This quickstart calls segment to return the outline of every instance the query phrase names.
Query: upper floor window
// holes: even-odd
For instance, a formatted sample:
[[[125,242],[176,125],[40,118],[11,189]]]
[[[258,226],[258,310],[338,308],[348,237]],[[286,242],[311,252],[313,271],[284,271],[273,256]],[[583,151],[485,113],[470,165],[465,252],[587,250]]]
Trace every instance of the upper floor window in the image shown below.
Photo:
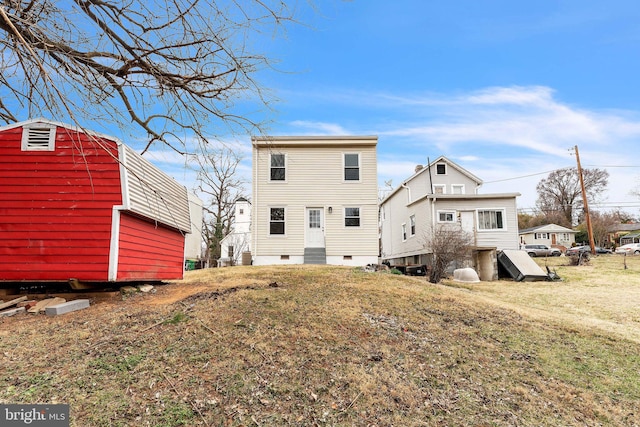
[[[452,194],[464,194],[464,185],[462,184],[452,184],[451,188],[452,190]]]
[[[413,236],[416,234],[416,226],[415,215],[411,215],[410,218],[410,235]]]
[[[360,227],[360,209],[356,207],[346,207],[345,210],[345,227]]]
[[[446,186],[442,184],[434,184],[433,187],[434,194],[445,194],[445,190]]]
[[[344,181],[360,181],[360,167],[359,154],[344,154]]]
[[[504,210],[480,210],[477,212],[478,218],[478,230],[502,230],[506,228],[506,224],[504,222]]]
[[[402,240],[405,241],[407,240],[407,228],[406,224],[402,224]]]
[[[273,152],[270,156],[270,181],[285,181],[286,175],[286,161],[285,154],[273,154]]]
[[[55,151],[55,136],[56,130],[55,126],[46,125],[46,124],[37,123],[32,125],[24,126],[22,135],[21,146],[22,151]]]
[[[446,164],[444,163],[438,163],[436,166],[436,174],[439,175],[446,175]]]
[[[285,235],[285,208],[270,208],[270,235]]]

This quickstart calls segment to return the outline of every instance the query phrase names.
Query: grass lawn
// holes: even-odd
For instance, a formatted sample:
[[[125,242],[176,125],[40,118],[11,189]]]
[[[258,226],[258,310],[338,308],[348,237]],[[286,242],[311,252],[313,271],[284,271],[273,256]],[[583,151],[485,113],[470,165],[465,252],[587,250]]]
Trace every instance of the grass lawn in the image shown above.
[[[595,258],[590,266],[568,267],[565,257],[550,259],[564,282],[517,283],[510,281],[465,285],[448,281],[433,286],[422,279],[327,266],[239,267],[190,272],[182,282],[159,287],[155,294],[138,294],[116,301],[95,303],[88,309],[55,317],[22,315],[0,320],[0,403],[69,403],[73,426],[595,426],[640,426],[640,347],[638,325],[640,258],[628,258],[628,270],[622,269],[622,257]]]

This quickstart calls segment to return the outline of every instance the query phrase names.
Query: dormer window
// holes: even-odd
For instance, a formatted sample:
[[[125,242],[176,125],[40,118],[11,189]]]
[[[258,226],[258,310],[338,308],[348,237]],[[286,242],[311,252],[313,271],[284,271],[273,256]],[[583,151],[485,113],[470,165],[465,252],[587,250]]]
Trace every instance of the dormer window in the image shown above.
[[[32,125],[23,127],[21,146],[22,151],[55,151],[55,139],[56,127],[40,123],[37,123]]]
[[[446,175],[446,164],[444,163],[439,163],[437,164],[436,165],[436,174],[439,175]]]

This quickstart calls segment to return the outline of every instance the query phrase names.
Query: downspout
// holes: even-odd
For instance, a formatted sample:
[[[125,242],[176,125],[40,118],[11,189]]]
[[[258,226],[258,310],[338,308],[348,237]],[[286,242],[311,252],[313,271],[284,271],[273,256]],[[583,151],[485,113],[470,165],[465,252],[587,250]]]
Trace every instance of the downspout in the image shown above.
[[[412,200],[411,197],[411,193],[410,189],[406,184],[406,182],[401,184],[401,187],[407,190],[407,200],[408,198],[407,205],[409,205],[410,204]]]
[[[429,157],[428,158],[427,166],[428,168],[429,176],[430,190],[430,194],[433,194],[433,186],[431,168],[431,163]]]

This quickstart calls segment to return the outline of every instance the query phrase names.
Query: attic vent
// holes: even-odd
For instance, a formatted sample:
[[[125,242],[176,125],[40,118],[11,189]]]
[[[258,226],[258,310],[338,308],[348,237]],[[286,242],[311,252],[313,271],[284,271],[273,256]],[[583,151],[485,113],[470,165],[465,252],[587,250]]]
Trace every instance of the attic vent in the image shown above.
[[[22,143],[22,151],[54,151],[55,147],[55,127],[39,125],[40,126],[26,127],[23,128]]]

